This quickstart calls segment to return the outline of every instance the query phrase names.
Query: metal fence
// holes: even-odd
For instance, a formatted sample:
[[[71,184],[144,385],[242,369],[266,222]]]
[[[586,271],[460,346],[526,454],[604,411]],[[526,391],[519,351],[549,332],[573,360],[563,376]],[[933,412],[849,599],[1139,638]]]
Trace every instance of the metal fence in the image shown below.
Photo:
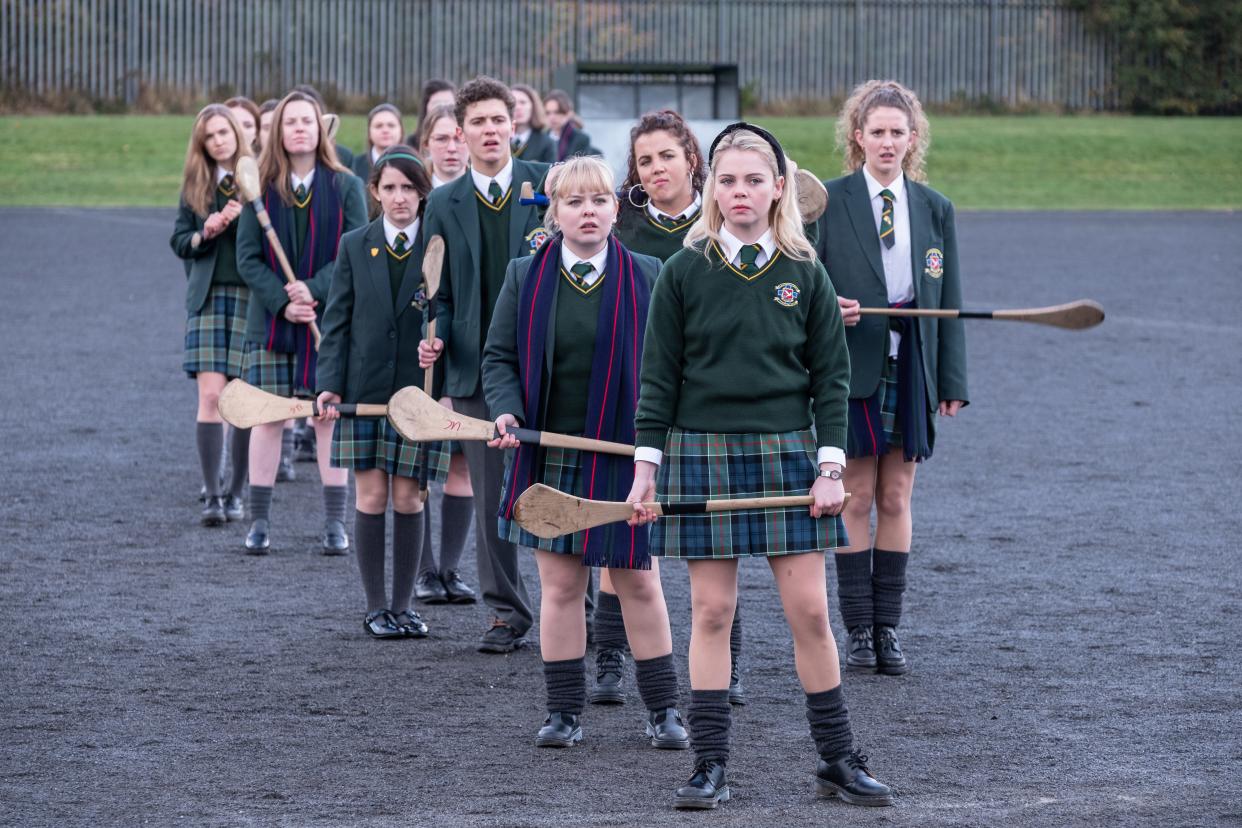
[[[144,88],[181,91],[201,98],[224,86],[252,96],[276,92],[298,82],[311,82],[351,96],[410,100],[423,80],[436,76],[460,80],[482,73],[547,88],[556,69],[581,62],[738,64],[741,86],[763,103],[842,98],[860,79],[887,77],[904,81],[930,103],[991,101],[1006,106],[1044,105],[1104,110],[1117,105],[1112,83],[1116,43],[1089,30],[1084,17],[1062,0],[477,0],[0,0],[0,83],[9,90],[41,96],[72,92],[100,101],[134,102]]]

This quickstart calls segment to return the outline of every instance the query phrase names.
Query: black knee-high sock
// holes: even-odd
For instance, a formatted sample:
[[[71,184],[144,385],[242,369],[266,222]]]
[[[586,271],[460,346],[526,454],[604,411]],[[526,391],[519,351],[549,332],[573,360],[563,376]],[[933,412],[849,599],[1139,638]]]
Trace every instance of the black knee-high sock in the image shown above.
[[[456,496],[445,494],[442,501],[441,516],[440,572],[454,571],[458,569],[468,533],[474,517],[474,498]]]
[[[416,572],[420,574],[427,571],[434,572],[438,571],[435,560],[434,550],[432,546],[432,521],[429,506],[431,502],[429,498],[425,505],[422,524],[423,534],[419,557],[416,563]]]
[[[871,549],[858,552],[846,553],[839,552],[834,555],[837,577],[839,602],[843,620],[847,630],[859,626],[869,626],[873,625],[872,578],[872,560]]]
[[[377,515],[355,511],[355,542],[359,569],[366,598],[368,612],[386,608],[385,580],[384,576],[385,564],[385,537],[386,515],[382,513]]]
[[[394,511],[393,528],[393,542],[392,611],[398,613],[408,610],[424,536],[424,511],[410,514]]]
[[[730,635],[730,651],[732,662],[736,671],[739,666],[743,639],[743,634],[740,619],[740,599],[737,605],[736,604]]]
[[[228,489],[228,494],[236,497],[240,497],[247,479],[248,469],[248,459],[250,435],[250,429],[243,429],[234,427],[231,431],[230,450],[232,466],[230,483]]]
[[[635,660],[637,686],[647,710],[656,711],[678,706],[679,692],[677,676],[674,668],[672,654],[645,660]]]
[[[728,698],[728,690],[692,690],[687,720],[691,743],[697,761],[713,760],[727,763],[729,758],[732,708]]]
[[[325,515],[325,520],[337,520],[344,524],[346,512],[347,490],[349,486],[332,486],[326,485],[322,487]]]
[[[906,588],[906,569],[909,553],[882,550],[877,548],[873,551],[874,565],[872,576],[872,585],[874,605],[874,624],[879,625],[898,626],[901,617],[903,594]]]
[[[848,713],[844,701],[842,687],[838,685],[830,690],[806,694],[807,717],[810,725],[810,731],[820,757],[827,761],[831,761],[851,752],[853,748],[853,738]]]
[[[626,650],[628,642],[619,598],[615,594],[606,592],[601,589],[598,593],[594,616],[594,639],[598,650]]]
[[[196,441],[204,483],[207,495],[213,497],[221,495],[220,486],[220,471],[222,459],[223,437],[223,425],[219,423],[211,423],[197,422]]]
[[[567,713],[577,715],[581,713],[585,704],[585,668],[584,657],[575,659],[549,662],[543,662],[547,696],[547,711]]]
[[[271,509],[273,494],[273,487],[265,486],[251,485],[249,489],[249,506],[250,516],[253,521],[264,520],[270,520]]]

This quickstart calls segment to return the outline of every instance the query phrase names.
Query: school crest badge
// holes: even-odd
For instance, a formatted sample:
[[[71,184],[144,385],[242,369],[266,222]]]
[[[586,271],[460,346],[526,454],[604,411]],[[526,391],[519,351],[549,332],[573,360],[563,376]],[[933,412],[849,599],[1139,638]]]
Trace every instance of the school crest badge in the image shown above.
[[[537,227],[528,234],[525,238],[528,245],[528,249],[531,254],[535,253],[550,236],[544,227]]]
[[[371,247],[370,252],[371,256],[374,257],[378,256],[379,251],[379,247]]]
[[[774,289],[774,294],[773,301],[784,307],[793,307],[797,306],[800,295],[800,290],[798,286],[792,283],[787,282],[777,285]]]
[[[931,278],[936,279],[940,278],[943,274],[944,257],[942,251],[937,248],[929,248],[925,255],[925,274]]]

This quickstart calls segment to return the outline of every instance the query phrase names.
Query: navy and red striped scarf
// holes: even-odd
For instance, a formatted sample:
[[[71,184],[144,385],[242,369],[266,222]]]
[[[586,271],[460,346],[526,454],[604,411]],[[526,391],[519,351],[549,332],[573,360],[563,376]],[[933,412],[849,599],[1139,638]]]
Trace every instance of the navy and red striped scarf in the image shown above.
[[[902,436],[903,459],[907,462],[920,462],[932,456],[934,441],[934,431],[931,427],[922,357],[921,337],[917,317],[890,317],[890,328],[900,334],[897,358],[897,379],[899,405],[896,410],[896,425]],[[864,456],[880,456],[887,452],[887,446],[879,446],[879,438],[883,433],[880,399],[883,383],[881,378],[880,388],[870,398],[863,400],[851,400],[849,426],[853,444],[864,449]],[[892,308],[918,307],[915,301],[889,303]]]
[[[306,237],[295,261],[290,257],[296,279],[304,281],[312,278],[319,269],[335,260],[343,228],[344,214],[335,176],[332,170],[318,164],[310,186],[311,200]],[[273,314],[269,309],[266,313],[266,350],[284,353],[295,353],[295,381],[302,387],[314,390],[316,381],[317,353],[309,325],[291,323],[281,314]],[[295,209],[282,201],[276,187],[270,186],[264,190],[263,200],[277,236],[288,257],[295,248],[296,238]],[[270,268],[283,282],[284,276],[278,261],[265,235],[262,242],[264,254]],[[317,313],[322,317],[322,303]]]
[[[595,339],[584,436],[632,445],[635,439],[634,420],[638,399],[642,343],[650,297],[650,288],[627,249],[610,236]],[[543,387],[548,325],[555,308],[556,286],[560,279],[562,235],[558,234],[548,239],[534,256],[519,297],[517,334],[519,373],[527,422],[532,428],[541,428],[544,420]],[[616,523],[586,531],[584,542],[584,565],[650,569],[646,530]],[[633,484],[633,459],[585,451],[580,453],[580,470],[584,496],[596,500],[624,500]],[[501,505],[501,517],[511,519],[516,498],[537,481],[543,453],[537,445],[521,444],[513,457],[509,495]]]

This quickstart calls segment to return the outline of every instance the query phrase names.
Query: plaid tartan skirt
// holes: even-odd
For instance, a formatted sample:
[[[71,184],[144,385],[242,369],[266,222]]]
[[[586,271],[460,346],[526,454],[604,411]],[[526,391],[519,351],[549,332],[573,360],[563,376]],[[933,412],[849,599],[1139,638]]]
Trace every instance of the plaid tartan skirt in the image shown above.
[[[852,429],[848,430],[846,453],[848,458],[886,455],[891,445],[901,448],[903,442],[902,435],[896,419],[900,391],[898,383],[898,364],[896,358],[891,357],[886,360],[884,372],[879,384],[877,395],[871,398],[849,399],[848,416],[856,422],[867,422],[866,407],[879,402],[883,434],[874,435],[874,443],[867,445],[862,445],[856,440]]]
[[[284,397],[298,397],[312,399],[316,396],[313,389],[307,386],[295,377],[296,354],[265,350],[260,343],[247,342],[245,348],[245,378],[247,382],[269,393]]]
[[[808,494],[817,477],[816,443],[811,429],[780,433],[715,433],[693,432],[671,429],[656,484],[656,500],[672,503],[724,499]],[[660,517],[652,526],[650,555],[690,560],[777,556],[821,551],[849,544],[841,517],[811,518],[807,505],[782,509],[737,511]]]
[[[581,477],[579,451],[572,449],[542,448],[543,460],[538,481],[568,494],[583,496],[579,490]],[[561,554],[583,556],[585,532],[578,532],[552,539],[539,538],[521,528],[515,520],[498,517],[498,536],[518,545]],[[507,502],[512,484],[512,462],[513,452],[510,452],[500,499],[501,504]]]
[[[356,471],[381,469],[389,474],[418,480],[422,482],[443,482],[447,476],[449,456],[442,443],[419,443],[408,441],[399,435],[386,418],[364,418],[342,417],[336,422],[333,434],[330,457],[332,466],[352,469]],[[424,477],[424,470],[431,475]]]
[[[220,372],[230,378],[242,377],[249,289],[243,286],[216,285],[210,288],[207,298],[199,312],[188,317],[186,325],[183,369],[191,379],[201,372]]]

